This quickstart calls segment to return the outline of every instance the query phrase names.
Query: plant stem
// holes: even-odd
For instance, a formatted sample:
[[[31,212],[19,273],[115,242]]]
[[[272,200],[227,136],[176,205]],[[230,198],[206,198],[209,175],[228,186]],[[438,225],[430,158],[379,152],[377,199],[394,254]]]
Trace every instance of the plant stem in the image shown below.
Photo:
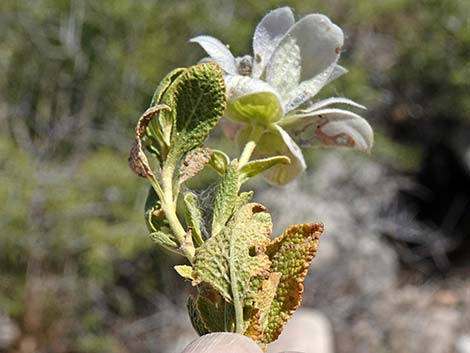
[[[250,158],[256,147],[256,145],[260,138],[264,132],[264,128],[260,126],[256,125],[253,125],[249,137],[248,141],[243,150],[239,160],[239,167],[241,167],[247,163],[249,162]]]
[[[162,199],[162,208],[169,223],[170,227],[173,231],[181,250],[191,263],[193,263],[194,251],[194,245],[192,240],[184,229],[176,214],[176,205],[177,195],[173,195],[173,187],[174,165],[165,165],[162,172],[163,195]]]
[[[239,296],[238,283],[238,279],[235,267],[235,263],[232,259],[229,263],[229,271],[230,275],[231,289],[235,314],[235,325],[236,333],[243,334],[244,330],[243,308],[243,304]],[[230,241],[230,258],[232,258],[232,254],[235,250],[234,238],[233,236]]]

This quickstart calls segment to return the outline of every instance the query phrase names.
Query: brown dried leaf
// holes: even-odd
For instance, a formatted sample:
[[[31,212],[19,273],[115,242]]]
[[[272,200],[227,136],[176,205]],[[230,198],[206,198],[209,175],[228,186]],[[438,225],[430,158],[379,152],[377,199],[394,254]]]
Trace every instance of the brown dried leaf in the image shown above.
[[[198,174],[205,166],[209,161],[213,151],[209,148],[197,148],[187,154],[184,161],[181,169],[180,178],[180,183],[184,182]]]
[[[136,128],[135,132],[136,136],[132,147],[130,153],[128,160],[129,165],[130,169],[140,176],[145,178],[150,177],[155,177],[150,167],[147,157],[143,151],[141,139],[145,132],[145,130],[149,123],[152,119],[159,111],[164,110],[171,110],[167,105],[157,105],[146,110],[139,119]]]
[[[278,287],[282,274],[275,271],[274,273],[270,273],[268,278],[263,280],[255,302],[249,326],[248,327],[244,334],[257,342],[261,342],[262,341],[264,329],[266,325],[271,305],[276,295]]]
[[[302,293],[304,288],[303,281],[316,252],[320,236],[324,229],[322,224],[300,224],[288,228],[282,235],[271,242],[268,246],[266,252],[272,262],[271,270],[273,273],[278,272],[282,274],[277,289],[276,294],[270,306],[264,329],[262,343],[269,343],[277,339],[286,323],[296,309],[300,306]]]

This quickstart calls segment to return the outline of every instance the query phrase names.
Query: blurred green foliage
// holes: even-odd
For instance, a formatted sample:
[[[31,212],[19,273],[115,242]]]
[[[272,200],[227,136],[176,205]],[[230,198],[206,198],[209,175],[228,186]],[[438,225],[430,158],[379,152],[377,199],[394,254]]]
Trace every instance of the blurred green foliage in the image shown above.
[[[251,52],[251,37],[255,25],[268,10],[283,5],[293,6],[298,16],[313,12],[325,13],[345,30],[346,42],[341,63],[351,71],[324,91],[321,96],[343,95],[368,105],[371,124],[380,130],[376,156],[391,161],[399,153],[398,166],[405,169],[415,166],[420,157],[419,145],[397,145],[387,132],[388,123],[406,120],[427,121],[431,120],[470,121],[469,79],[470,69],[470,2],[466,0],[335,0],[245,1],[217,0],[212,1],[128,0],[94,1],[88,0],[0,1],[0,245],[0,307],[20,323],[23,331],[36,337],[40,346],[56,351],[92,352],[117,351],[117,339],[111,333],[117,317],[129,320],[152,310],[147,297],[166,287],[171,276],[158,271],[162,258],[147,238],[141,217],[146,186],[128,170],[126,161],[136,119],[148,104],[158,82],[172,68],[194,64],[203,56],[202,50],[187,41],[198,34],[210,34],[230,44],[232,51],[238,56]],[[67,349],[55,349],[49,342],[62,338]],[[105,290],[105,303],[91,294]],[[37,293],[38,281],[44,293],[43,297]],[[132,271],[123,270],[129,262]],[[222,139],[214,144],[227,144]]]

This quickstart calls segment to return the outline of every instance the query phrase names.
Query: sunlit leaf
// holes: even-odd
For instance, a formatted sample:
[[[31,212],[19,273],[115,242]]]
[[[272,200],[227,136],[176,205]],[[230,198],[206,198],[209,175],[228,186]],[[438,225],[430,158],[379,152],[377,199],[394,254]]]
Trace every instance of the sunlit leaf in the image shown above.
[[[166,249],[174,252],[178,252],[178,248],[179,248],[178,244],[175,238],[170,234],[165,233],[161,231],[155,231],[157,232],[150,233],[149,236],[156,244]]]
[[[192,273],[192,267],[187,265],[178,265],[174,266],[174,268],[179,275],[184,278],[189,280],[193,280]]]
[[[238,210],[221,232],[207,240],[201,247],[196,250],[193,274],[194,279],[193,284],[198,285],[205,282],[218,291],[227,302],[232,303],[236,301],[243,303],[246,299],[253,296],[250,284],[251,280],[269,269],[270,262],[264,251],[270,240],[271,229],[272,225],[270,216],[263,205],[250,203]]]
[[[223,229],[235,210],[235,206],[237,205],[238,196],[238,192],[241,186],[238,168],[238,164],[236,161],[232,161],[232,163],[228,166],[227,170],[219,184],[216,195],[216,198],[214,204],[214,208],[211,232],[212,236],[216,235]]]
[[[210,167],[211,167],[220,175],[224,175],[230,162],[230,160],[228,156],[223,151],[217,150],[212,150],[211,158],[210,159],[208,163]]]
[[[148,136],[156,139],[163,143],[168,147],[170,143],[170,140],[173,123],[172,120],[172,114],[167,111],[159,113],[158,117],[151,122],[148,127]],[[150,106],[151,107],[161,103],[162,98],[165,93],[171,85],[176,79],[179,76],[187,69],[183,68],[177,68],[172,71],[163,78],[153,95]]]
[[[171,115],[173,126],[171,136],[169,156],[171,153],[174,158],[178,158],[182,155],[201,145],[206,139],[212,129],[220,119],[225,109],[225,86],[222,72],[217,64],[211,63],[204,63],[190,67],[177,77],[165,92],[161,98],[161,103],[168,105],[171,109]]]
[[[240,179],[242,183],[250,178],[259,174],[278,164],[290,164],[290,159],[285,156],[275,156],[267,158],[254,160],[244,165],[240,170]]]
[[[198,200],[194,194],[188,192],[184,197],[185,211],[185,215],[187,224],[191,231],[191,234],[197,245],[201,245],[204,241],[202,235],[202,231],[201,229],[203,220],[201,211],[198,206]]]
[[[266,320],[263,326],[263,334],[262,343],[269,343],[275,340],[280,334],[284,326],[295,310],[300,306],[303,289],[303,282],[309,267],[316,253],[320,235],[323,231],[323,224],[302,224],[289,227],[284,233],[269,244],[266,252],[272,262],[270,269],[272,273],[281,273],[281,277],[273,300],[269,308]]]

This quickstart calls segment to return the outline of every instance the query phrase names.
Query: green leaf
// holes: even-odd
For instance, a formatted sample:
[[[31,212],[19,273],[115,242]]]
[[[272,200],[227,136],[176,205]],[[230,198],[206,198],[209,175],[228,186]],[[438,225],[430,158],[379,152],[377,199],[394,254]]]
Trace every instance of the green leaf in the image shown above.
[[[195,176],[206,166],[210,159],[212,154],[212,150],[208,148],[196,148],[188,153],[185,158],[182,165],[180,173],[180,177],[179,182],[183,183],[191,178]]]
[[[236,204],[234,208],[236,210],[240,208],[250,202],[254,194],[254,192],[253,191],[249,191],[247,192],[242,192],[238,197]]]
[[[222,179],[218,187],[218,188],[214,205],[214,209],[211,234],[213,236],[217,235],[225,226],[227,222],[235,210],[238,199],[238,192],[241,185],[240,181],[237,161],[232,161]]]
[[[150,187],[148,193],[147,198],[145,204],[145,220],[148,228],[150,232],[161,231],[165,233],[170,233],[170,229],[166,218],[164,212],[161,207],[161,202],[158,196],[153,187]]]
[[[197,308],[197,300],[194,296],[190,295],[188,298],[187,305],[188,313],[193,327],[200,336],[207,334],[212,332],[207,329],[207,328],[201,318],[201,316]]]
[[[212,154],[210,159],[209,162],[209,166],[213,168],[220,176],[224,175],[230,162],[230,160],[228,156],[222,151],[218,150],[212,150]]]
[[[194,260],[193,274],[194,280],[192,285],[198,285],[204,283],[208,284],[219,292],[228,303],[237,302],[242,304],[256,294],[251,291],[250,283],[252,279],[264,273],[269,269],[270,263],[269,259],[265,253],[265,247],[269,244],[272,225],[271,218],[265,207],[255,203],[251,203],[244,206],[236,212],[223,231],[207,240],[196,252]]]
[[[179,247],[177,243],[175,238],[171,235],[163,232],[161,231],[155,231],[157,232],[150,233],[149,236],[156,244],[168,250],[179,253],[178,250]]]
[[[196,196],[191,193],[187,193],[184,197],[185,208],[185,213],[186,221],[188,226],[191,230],[191,234],[197,245],[201,246],[204,242],[202,235],[201,227],[203,222],[202,214],[198,206],[198,202]]]
[[[303,289],[303,281],[307,273],[309,267],[316,253],[320,235],[323,231],[323,224],[302,224],[289,227],[283,234],[268,245],[266,253],[271,261],[271,273],[280,273],[281,277],[273,300],[263,326],[263,337],[261,342],[265,343],[269,343],[277,339],[287,321],[296,309],[300,306]]]
[[[290,164],[290,159],[285,156],[275,156],[269,158],[254,160],[244,165],[240,170],[240,179],[242,183],[250,178],[259,174],[278,164]]]
[[[246,331],[244,334],[257,342],[261,342],[262,340],[264,331],[268,321],[268,317],[271,305],[276,295],[277,290],[282,274],[277,272],[275,272],[270,274],[267,279],[263,279],[259,288],[252,311],[250,322]]]
[[[155,119],[149,124],[148,131],[148,135],[159,140],[161,144],[163,142],[166,146],[170,146],[170,140],[173,123],[172,117],[173,115],[169,112],[160,112],[157,119]],[[163,96],[176,79],[184,72],[188,69],[182,68],[177,68],[172,71],[161,81],[154,94],[150,106],[152,107],[160,103]]]
[[[209,332],[229,332],[233,331],[234,322],[233,311],[233,306],[222,299],[218,293],[211,293],[208,295],[198,295],[196,306],[202,321]]]
[[[180,74],[171,84],[163,94],[159,103],[165,104],[171,108],[171,119],[173,124],[170,142],[171,141],[169,154],[173,154],[173,158],[178,158],[203,143],[206,139],[211,131],[221,118],[225,108],[225,88],[223,74],[219,66],[214,63],[203,63],[191,67]]]
[[[192,273],[192,267],[187,265],[175,265],[174,268],[178,274],[182,277],[186,279],[193,280]]]

